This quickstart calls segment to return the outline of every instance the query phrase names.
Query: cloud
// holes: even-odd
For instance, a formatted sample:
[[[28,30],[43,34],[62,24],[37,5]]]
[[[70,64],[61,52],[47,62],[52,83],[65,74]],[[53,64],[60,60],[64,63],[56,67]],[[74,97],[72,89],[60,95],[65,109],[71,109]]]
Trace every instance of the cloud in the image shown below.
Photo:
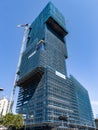
[[[91,104],[95,106],[98,106],[98,101],[91,101]]]

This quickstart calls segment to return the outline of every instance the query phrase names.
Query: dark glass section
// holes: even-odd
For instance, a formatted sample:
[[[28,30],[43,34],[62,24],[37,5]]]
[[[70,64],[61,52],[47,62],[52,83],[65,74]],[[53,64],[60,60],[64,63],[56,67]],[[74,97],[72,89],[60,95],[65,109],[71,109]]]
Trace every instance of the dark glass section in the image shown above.
[[[52,32],[58,36],[58,38],[60,38],[64,43],[64,37],[67,33],[54,19],[50,17],[47,21],[46,24],[47,22],[48,27]]]

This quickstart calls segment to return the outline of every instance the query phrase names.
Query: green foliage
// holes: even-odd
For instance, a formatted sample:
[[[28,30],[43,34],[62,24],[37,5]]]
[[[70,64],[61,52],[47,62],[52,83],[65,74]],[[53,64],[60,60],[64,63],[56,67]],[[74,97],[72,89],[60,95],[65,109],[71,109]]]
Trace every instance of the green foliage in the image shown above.
[[[15,115],[14,121],[14,125],[15,125],[17,129],[21,128],[23,125],[24,120],[21,114],[17,114],[19,115]]]
[[[4,116],[4,118],[3,125],[7,127],[10,125],[14,124],[14,115],[11,113],[7,114]]]
[[[3,125],[3,117],[0,117],[0,126]]]
[[[13,115],[15,114],[9,113],[5,115],[3,119],[3,125],[7,127],[12,126],[14,126],[18,129],[22,127],[23,125],[23,118],[21,114]]]

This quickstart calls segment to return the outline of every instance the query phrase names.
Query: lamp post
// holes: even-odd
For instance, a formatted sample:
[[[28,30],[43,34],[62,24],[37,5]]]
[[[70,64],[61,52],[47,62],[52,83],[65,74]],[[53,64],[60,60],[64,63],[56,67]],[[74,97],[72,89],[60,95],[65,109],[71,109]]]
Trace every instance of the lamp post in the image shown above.
[[[0,91],[3,91],[5,89],[1,88],[0,87]]]

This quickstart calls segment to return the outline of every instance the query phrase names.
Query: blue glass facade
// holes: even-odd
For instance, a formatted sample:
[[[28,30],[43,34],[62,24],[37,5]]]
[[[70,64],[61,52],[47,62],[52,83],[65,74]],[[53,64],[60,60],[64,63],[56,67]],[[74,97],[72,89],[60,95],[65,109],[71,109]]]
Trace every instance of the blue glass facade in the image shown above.
[[[78,127],[79,128],[88,128],[86,127],[94,128],[94,121],[88,94],[87,90],[72,76],[68,77],[67,73],[66,64],[66,60],[68,56],[67,51],[65,37],[67,33],[65,25],[65,20],[61,13],[54,6],[52,3],[48,3],[48,4],[40,14],[31,25],[29,29],[28,37],[29,37],[26,44],[26,48],[24,52],[21,60],[21,64],[19,70],[19,78],[16,85],[20,87],[16,111],[25,115],[26,115],[26,124],[31,127],[38,129],[45,125],[50,125],[51,127],[57,124],[59,125],[59,130],[61,126],[63,128],[69,127],[74,128]],[[67,120],[62,122],[58,117],[63,116],[67,117]]]

